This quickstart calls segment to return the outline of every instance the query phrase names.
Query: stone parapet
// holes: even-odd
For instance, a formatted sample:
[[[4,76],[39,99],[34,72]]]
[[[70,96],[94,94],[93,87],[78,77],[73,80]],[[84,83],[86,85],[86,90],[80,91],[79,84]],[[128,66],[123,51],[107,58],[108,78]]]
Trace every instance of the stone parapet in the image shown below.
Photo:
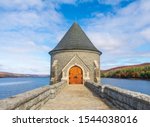
[[[0,110],[23,110],[40,109],[42,105],[46,103],[49,99],[51,99],[55,98],[56,94],[66,85],[66,82],[64,81],[51,85],[49,85],[32,90],[21,94],[15,95],[17,96],[12,96],[12,97],[1,100],[0,101]]]
[[[92,82],[85,82],[85,86],[89,88],[92,91],[101,97],[105,99],[107,103],[117,108],[117,109],[134,110],[150,110],[150,96],[148,95],[137,92],[135,92],[123,89],[109,85],[96,84]]]

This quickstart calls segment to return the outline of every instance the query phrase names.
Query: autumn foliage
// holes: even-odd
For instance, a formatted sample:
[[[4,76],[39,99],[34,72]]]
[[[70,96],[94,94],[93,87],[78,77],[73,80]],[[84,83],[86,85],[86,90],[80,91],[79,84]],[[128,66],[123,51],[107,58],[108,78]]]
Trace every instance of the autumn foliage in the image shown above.
[[[148,63],[146,64],[136,65],[120,67],[115,68],[103,71],[101,71],[101,77],[105,77],[118,78],[130,78],[145,79],[150,79],[150,63]]]

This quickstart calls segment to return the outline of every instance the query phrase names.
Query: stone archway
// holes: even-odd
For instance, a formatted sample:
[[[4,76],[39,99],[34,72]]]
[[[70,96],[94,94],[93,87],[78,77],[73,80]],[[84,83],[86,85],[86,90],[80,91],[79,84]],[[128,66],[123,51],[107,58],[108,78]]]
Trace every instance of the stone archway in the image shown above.
[[[82,69],[78,66],[74,65],[76,66],[71,67],[69,71],[69,84],[83,84],[83,73]]]

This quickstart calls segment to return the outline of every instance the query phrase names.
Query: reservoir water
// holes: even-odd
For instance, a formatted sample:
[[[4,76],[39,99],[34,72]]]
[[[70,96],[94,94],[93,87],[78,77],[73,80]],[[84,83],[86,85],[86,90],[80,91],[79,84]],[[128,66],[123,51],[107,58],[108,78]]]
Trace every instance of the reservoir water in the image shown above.
[[[0,99],[5,98],[18,94],[34,89],[42,86],[50,84],[49,83],[49,78],[0,78]]]
[[[37,88],[44,86],[49,84],[49,78],[47,77],[45,78],[0,78],[0,99],[6,98],[12,96]],[[150,81],[140,80],[135,80],[121,79],[103,78],[102,78],[101,82],[104,84],[111,84],[115,86],[130,90],[139,92],[143,93],[148,94],[150,95]]]
[[[103,83],[101,84],[111,84],[111,85],[125,89],[127,89],[133,91],[142,93],[150,95],[150,81],[146,80],[142,80],[128,79],[123,79],[109,78],[102,78],[101,82]]]

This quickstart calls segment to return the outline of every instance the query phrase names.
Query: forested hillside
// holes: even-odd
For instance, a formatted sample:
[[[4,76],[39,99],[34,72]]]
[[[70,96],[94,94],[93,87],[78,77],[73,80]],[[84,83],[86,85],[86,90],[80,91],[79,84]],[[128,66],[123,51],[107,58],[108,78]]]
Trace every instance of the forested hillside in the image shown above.
[[[101,77],[105,77],[116,78],[130,78],[145,79],[150,79],[150,63],[143,63],[145,64],[136,65],[126,66],[118,67],[107,70],[102,70],[101,73]]]
[[[31,74],[22,74],[14,73],[4,72],[0,72],[0,78],[6,78],[11,77],[11,78],[24,77],[49,77],[49,75],[45,75]]]

